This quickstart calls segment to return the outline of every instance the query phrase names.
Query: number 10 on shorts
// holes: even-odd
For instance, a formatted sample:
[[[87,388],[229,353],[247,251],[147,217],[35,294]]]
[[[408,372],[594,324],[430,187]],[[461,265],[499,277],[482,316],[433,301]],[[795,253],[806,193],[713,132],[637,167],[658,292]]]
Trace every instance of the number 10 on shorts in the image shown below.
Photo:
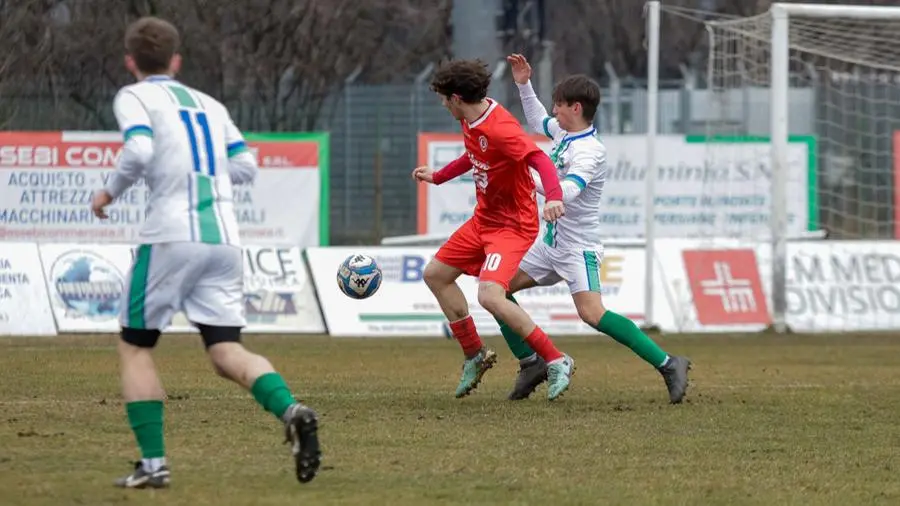
[[[491,253],[486,256],[486,259],[482,267],[482,271],[490,272],[495,271],[498,269],[501,263],[502,259],[501,255],[498,253]]]

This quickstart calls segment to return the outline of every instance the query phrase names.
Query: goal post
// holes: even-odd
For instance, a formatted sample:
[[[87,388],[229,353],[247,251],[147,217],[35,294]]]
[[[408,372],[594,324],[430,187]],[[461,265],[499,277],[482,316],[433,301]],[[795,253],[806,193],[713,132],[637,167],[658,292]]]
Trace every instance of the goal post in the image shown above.
[[[840,239],[892,241],[900,237],[900,153],[900,63],[900,6],[877,5],[867,6],[773,3],[766,12],[747,17],[723,17],[649,1],[646,6],[648,65],[647,135],[648,167],[646,183],[647,326],[654,325],[652,309],[653,291],[660,286],[653,269],[656,239],[671,237],[655,222],[659,209],[653,196],[664,182],[656,181],[663,155],[658,133],[659,51],[668,16],[687,18],[703,25],[708,37],[708,56],[704,90],[698,90],[698,101],[704,102],[701,117],[688,118],[704,125],[680,133],[704,136],[708,143],[706,164],[736,166],[763,155],[772,175],[764,182],[727,186],[703,181],[704,190],[716,195],[739,195],[755,184],[754,192],[767,197],[767,222],[759,227],[723,219],[697,233],[711,243],[720,237],[762,243],[768,264],[764,270],[771,296],[771,324],[778,333],[794,329],[789,316],[805,331],[839,330],[900,329],[900,290],[886,298],[872,286],[862,286],[856,295],[839,290],[856,279],[848,266],[839,267],[830,292],[803,301],[798,289],[790,287],[789,243],[815,235],[814,225],[829,230],[826,249],[851,247]],[[798,138],[809,138],[809,167],[798,167]],[[809,312],[799,321],[797,306],[818,305],[819,316]],[[769,144],[766,156],[758,145],[738,144],[748,139]],[[872,311],[865,316],[856,315],[855,305],[868,305]],[[716,139],[738,140],[733,146],[716,145]]]

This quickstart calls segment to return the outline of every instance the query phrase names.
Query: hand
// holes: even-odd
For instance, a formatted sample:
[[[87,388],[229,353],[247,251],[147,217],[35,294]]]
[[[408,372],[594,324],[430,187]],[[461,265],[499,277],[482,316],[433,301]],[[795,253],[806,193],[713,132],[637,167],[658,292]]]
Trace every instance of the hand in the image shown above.
[[[433,184],[434,182],[433,178],[434,170],[427,166],[421,166],[415,168],[412,174],[412,178],[417,181],[427,182]]]
[[[107,219],[108,217],[105,211],[105,207],[112,203],[113,199],[109,193],[105,190],[100,190],[95,192],[92,200],[91,207],[93,214],[100,219]]]
[[[527,83],[530,79],[532,74],[532,69],[526,58],[520,54],[513,54],[507,57],[507,59],[511,66],[511,70],[514,81],[518,84],[523,85]]]
[[[543,214],[545,221],[552,222],[557,221],[560,217],[564,216],[565,212],[564,206],[562,201],[556,200],[551,201],[547,201],[543,208]]]

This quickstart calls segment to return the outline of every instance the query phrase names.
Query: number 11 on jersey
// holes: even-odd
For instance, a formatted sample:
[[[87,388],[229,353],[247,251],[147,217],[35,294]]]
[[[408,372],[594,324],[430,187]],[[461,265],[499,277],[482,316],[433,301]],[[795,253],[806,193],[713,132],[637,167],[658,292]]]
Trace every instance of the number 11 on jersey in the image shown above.
[[[212,177],[216,176],[215,154],[212,143],[209,125],[206,113],[202,111],[197,111],[192,116],[192,111],[182,108],[179,112],[180,117],[185,126],[190,143],[191,148],[194,172]],[[200,160],[200,148],[198,144],[198,137],[194,122],[199,126],[205,153],[205,160]],[[205,161],[205,166],[201,163]]]

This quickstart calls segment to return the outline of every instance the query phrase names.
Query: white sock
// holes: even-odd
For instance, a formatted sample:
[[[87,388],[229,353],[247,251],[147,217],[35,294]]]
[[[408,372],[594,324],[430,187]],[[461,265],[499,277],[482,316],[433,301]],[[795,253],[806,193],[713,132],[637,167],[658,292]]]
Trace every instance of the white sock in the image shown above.
[[[556,359],[549,362],[548,365],[551,365],[561,363],[565,361],[566,360],[566,356],[564,355],[561,357]]]
[[[671,357],[668,355],[667,354],[663,362],[659,367],[661,368],[666,366],[670,361]]]
[[[162,467],[166,465],[166,457],[160,457],[158,458],[146,458],[142,459],[142,465],[144,470],[151,473],[156,471]]]

